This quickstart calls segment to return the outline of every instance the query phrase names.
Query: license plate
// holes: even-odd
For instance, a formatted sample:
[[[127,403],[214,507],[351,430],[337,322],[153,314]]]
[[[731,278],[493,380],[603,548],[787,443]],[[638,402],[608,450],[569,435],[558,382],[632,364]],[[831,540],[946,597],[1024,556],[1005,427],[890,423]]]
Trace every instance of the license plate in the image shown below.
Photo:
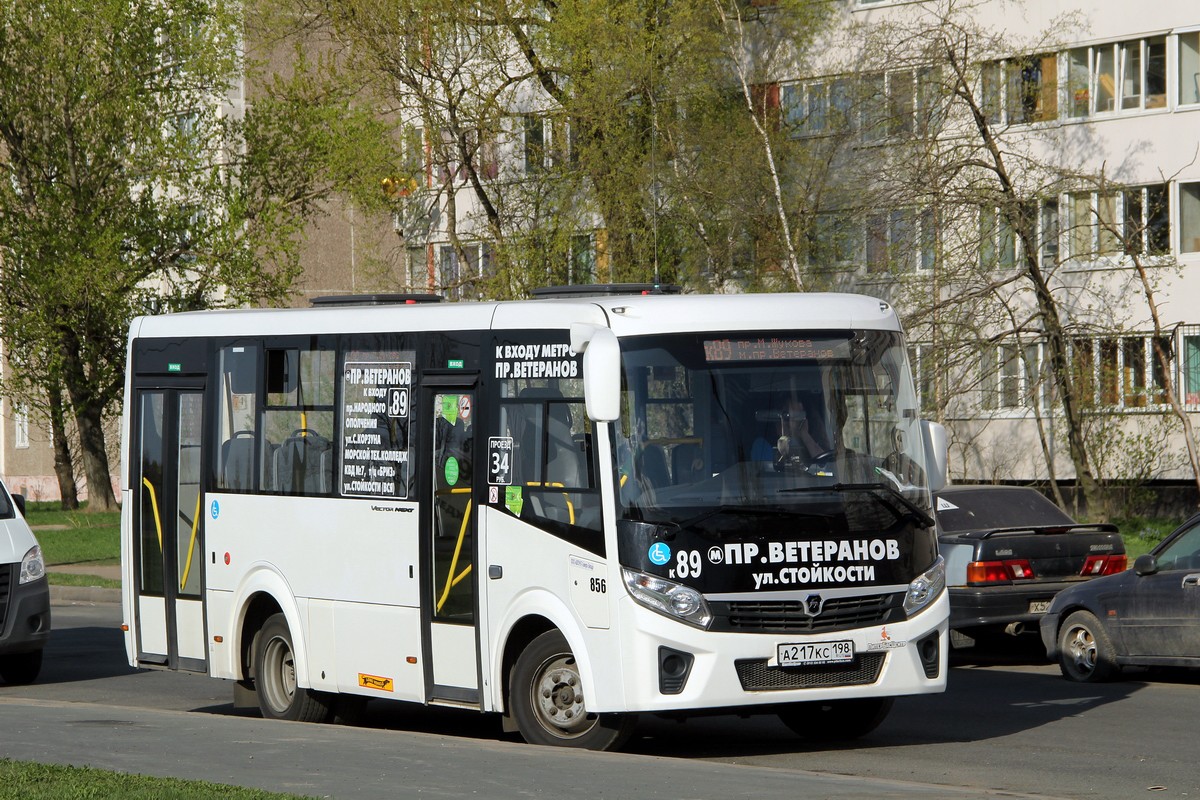
[[[1043,614],[1048,611],[1051,601],[1049,600],[1035,600],[1029,602],[1029,613],[1034,614]]]
[[[852,640],[839,640],[807,643],[786,643],[777,645],[777,663],[781,667],[846,663],[854,659],[854,648]]]

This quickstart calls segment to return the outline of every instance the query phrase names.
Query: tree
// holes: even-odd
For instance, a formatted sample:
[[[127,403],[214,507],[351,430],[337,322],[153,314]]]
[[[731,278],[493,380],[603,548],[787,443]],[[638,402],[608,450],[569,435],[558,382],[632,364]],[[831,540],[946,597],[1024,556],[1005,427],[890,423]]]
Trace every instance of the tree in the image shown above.
[[[783,190],[782,165],[771,171],[775,148],[786,143],[768,85],[817,36],[834,13],[829,5],[788,0],[765,11],[713,0],[544,3],[531,1],[355,0],[332,4],[301,0],[279,0],[267,17],[277,34],[307,38],[336,53],[345,79],[362,87],[380,109],[422,136],[399,181],[414,188],[396,194],[397,218],[406,241],[446,241],[465,259],[464,241],[488,241],[495,268],[492,275],[461,277],[455,286],[443,275],[443,289],[510,297],[547,280],[655,280],[794,288],[798,279],[788,227],[805,195]],[[577,260],[580,233],[595,235],[596,271],[580,262],[581,275],[566,266]]]
[[[125,339],[130,319],[137,314],[281,299],[297,271],[296,252],[302,223],[331,186],[328,168],[339,164],[327,142],[293,117],[249,115],[242,121],[226,101],[239,75],[240,10],[222,0],[185,0],[168,4],[147,0],[100,0],[85,4],[59,0],[11,0],[0,7],[0,324],[11,362],[4,386],[53,405],[61,395],[76,433],[92,510],[114,507],[104,422],[116,409],[124,382]],[[358,118],[324,96],[317,103],[274,106],[336,121],[328,136],[353,129]],[[345,136],[345,143],[376,140],[372,137]]]

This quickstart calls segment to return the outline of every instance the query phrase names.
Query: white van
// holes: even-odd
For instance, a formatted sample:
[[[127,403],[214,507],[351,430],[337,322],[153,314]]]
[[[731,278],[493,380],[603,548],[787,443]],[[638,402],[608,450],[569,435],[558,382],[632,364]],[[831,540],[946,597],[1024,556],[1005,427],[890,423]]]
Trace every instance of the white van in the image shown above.
[[[51,627],[49,587],[41,548],[24,518],[24,496],[10,494],[0,483],[0,679],[9,684],[26,684],[36,680],[41,667],[43,652]]]

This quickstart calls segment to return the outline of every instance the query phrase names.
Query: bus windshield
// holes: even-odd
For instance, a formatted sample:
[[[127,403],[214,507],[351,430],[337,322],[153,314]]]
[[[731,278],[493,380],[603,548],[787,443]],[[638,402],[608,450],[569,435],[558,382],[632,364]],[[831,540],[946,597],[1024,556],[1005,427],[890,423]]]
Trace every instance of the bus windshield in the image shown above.
[[[622,340],[624,414],[614,433],[621,519],[688,526],[719,518],[719,528],[732,531],[738,518],[750,524],[766,515],[838,516],[836,527],[850,532],[916,522],[921,527],[931,526],[920,422],[902,335],[896,332],[872,330],[713,333],[655,335]]]

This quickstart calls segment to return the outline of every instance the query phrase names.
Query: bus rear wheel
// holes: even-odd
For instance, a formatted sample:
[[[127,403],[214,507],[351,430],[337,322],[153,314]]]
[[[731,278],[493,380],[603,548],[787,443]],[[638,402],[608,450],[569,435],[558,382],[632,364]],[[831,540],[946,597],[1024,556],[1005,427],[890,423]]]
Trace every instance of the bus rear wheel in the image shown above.
[[[599,750],[617,749],[630,737],[636,724],[636,716],[627,714],[597,714],[587,712],[579,667],[563,635],[557,629],[539,635],[519,656],[511,672],[509,692],[510,709],[522,737],[527,743]]]
[[[254,655],[254,682],[260,709],[264,718],[311,722],[326,722],[332,718],[332,704],[330,696],[297,686],[294,646],[284,614],[275,614],[267,619],[255,640]]]
[[[781,708],[777,713],[781,721],[799,737],[810,740],[850,740],[859,738],[869,733],[879,726],[889,713],[894,703],[893,698],[885,697],[795,703]]]

